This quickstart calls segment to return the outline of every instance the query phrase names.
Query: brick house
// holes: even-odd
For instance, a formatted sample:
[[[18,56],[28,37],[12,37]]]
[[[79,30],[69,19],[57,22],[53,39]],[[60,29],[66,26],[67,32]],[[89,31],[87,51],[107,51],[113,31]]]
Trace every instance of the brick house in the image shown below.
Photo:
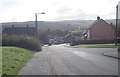
[[[102,19],[99,18],[101,17],[97,17],[97,21],[96,21],[90,25],[92,26],[84,32],[83,35],[82,39],[85,40],[114,40],[115,33],[114,30],[113,26],[109,24],[105,21]]]

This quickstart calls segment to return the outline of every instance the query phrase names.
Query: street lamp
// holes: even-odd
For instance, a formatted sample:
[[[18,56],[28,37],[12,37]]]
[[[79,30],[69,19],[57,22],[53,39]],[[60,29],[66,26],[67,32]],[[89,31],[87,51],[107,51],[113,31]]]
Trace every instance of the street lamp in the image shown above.
[[[36,32],[35,36],[36,34],[36,38],[38,38],[37,33],[37,15],[40,14],[45,14],[45,12],[40,12],[42,13],[35,13],[35,20]]]
[[[117,40],[118,34],[117,28],[118,26],[118,4],[116,7],[116,35],[115,44],[117,47],[117,42],[118,38]]]

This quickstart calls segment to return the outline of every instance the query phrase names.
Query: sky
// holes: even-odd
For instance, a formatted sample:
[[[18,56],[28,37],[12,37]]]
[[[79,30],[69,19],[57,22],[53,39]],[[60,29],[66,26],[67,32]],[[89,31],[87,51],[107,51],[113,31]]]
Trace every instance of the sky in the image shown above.
[[[120,19],[120,2],[119,0],[118,7],[118,19]]]
[[[99,16],[103,19],[115,19],[116,15],[116,6],[120,0],[0,0],[0,22],[17,22],[30,21],[34,21],[35,19],[35,13],[38,13],[45,12],[45,14],[41,14],[37,15],[38,17],[38,21],[52,21],[69,20],[96,20],[97,16]]]

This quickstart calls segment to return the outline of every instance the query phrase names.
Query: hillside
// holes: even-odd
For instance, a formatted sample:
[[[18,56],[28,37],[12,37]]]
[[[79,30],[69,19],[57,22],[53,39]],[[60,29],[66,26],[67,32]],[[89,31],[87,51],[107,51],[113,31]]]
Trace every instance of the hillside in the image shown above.
[[[82,29],[81,28],[83,29],[88,28],[90,27],[88,26],[96,20],[65,20],[63,21],[38,21],[38,29],[43,30],[49,30],[47,29],[54,30],[60,30],[64,31],[69,30],[70,31],[78,29]],[[6,27],[12,27],[13,24],[14,26],[15,27],[26,27],[26,25],[29,25],[29,27],[34,27],[35,26],[35,22],[33,21],[29,21],[27,22],[14,22],[6,23],[2,23],[2,29],[4,29]],[[115,20],[105,20],[109,23],[113,22],[111,23],[115,24]]]

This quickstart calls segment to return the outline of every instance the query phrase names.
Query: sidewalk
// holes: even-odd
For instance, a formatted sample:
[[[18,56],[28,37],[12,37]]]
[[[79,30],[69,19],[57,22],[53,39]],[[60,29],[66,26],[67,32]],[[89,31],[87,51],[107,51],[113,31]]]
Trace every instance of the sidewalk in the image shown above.
[[[120,53],[118,56],[118,52],[110,52],[106,53],[103,53],[103,55],[110,57],[111,57],[115,58],[120,59]]]

